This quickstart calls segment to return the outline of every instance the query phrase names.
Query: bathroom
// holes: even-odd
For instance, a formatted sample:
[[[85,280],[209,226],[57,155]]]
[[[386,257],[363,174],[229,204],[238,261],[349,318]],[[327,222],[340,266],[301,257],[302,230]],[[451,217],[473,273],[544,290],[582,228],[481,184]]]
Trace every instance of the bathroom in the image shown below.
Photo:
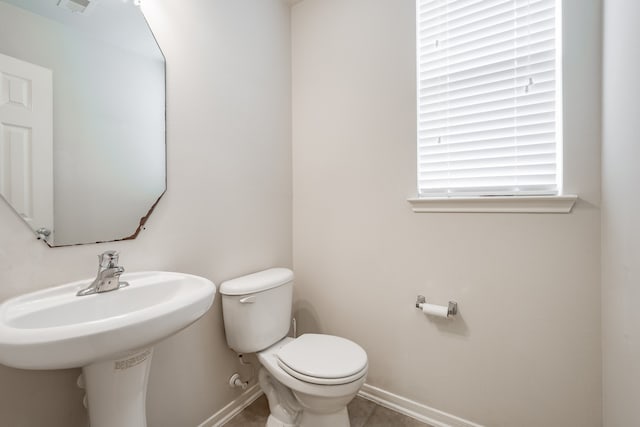
[[[441,425],[501,427],[630,427],[640,425],[636,403],[640,397],[640,320],[636,310],[640,229],[637,224],[638,198],[628,195],[640,175],[632,160],[638,157],[638,108],[640,53],[631,47],[639,35],[640,4],[626,0],[562,0],[562,167],[562,193],[579,197],[570,213],[416,213],[408,199],[416,198],[416,103],[415,0],[142,0],[141,7],[166,60],[166,191],[134,240],[51,248],[38,239],[5,202],[0,204],[0,300],[94,276],[96,254],[116,249],[127,272],[158,270],[181,272],[205,277],[216,284],[271,267],[291,267],[295,275],[293,311],[298,331],[338,335],[362,345],[368,356],[367,392],[426,417],[441,415]],[[242,389],[228,387],[231,374],[252,375],[226,343],[220,294],[209,311],[194,324],[155,346],[147,391],[146,414],[149,427],[198,427],[243,396]],[[80,369],[29,371],[0,366],[0,427],[82,427],[89,424],[82,391],[76,384]],[[451,319],[432,319],[414,308],[417,294],[439,305],[456,300],[459,313]]]

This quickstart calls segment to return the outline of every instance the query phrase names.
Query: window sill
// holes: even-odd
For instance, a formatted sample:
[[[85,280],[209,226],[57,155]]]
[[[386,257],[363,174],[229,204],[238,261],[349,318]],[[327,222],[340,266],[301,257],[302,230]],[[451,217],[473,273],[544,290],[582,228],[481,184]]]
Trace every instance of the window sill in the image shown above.
[[[570,213],[579,196],[573,195],[564,195],[560,196],[507,196],[473,197],[411,198],[407,200],[412,206],[413,212],[420,213],[535,213]]]

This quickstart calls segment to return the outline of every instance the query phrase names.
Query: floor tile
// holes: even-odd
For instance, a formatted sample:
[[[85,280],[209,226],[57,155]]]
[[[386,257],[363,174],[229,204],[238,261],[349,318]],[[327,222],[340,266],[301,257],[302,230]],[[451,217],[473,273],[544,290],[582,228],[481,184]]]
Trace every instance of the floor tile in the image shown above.
[[[348,410],[351,427],[364,427],[367,421],[375,409],[376,408],[376,404],[368,400],[364,399],[360,397],[356,397],[350,402],[348,406]]]

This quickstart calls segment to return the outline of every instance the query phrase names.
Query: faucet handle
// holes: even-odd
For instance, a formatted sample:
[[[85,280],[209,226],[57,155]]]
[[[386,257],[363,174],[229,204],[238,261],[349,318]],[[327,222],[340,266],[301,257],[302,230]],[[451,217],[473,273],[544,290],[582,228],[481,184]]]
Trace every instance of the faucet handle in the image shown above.
[[[113,250],[103,252],[103,253],[98,256],[99,260],[99,264],[101,268],[112,268],[117,266],[119,257],[119,252]]]

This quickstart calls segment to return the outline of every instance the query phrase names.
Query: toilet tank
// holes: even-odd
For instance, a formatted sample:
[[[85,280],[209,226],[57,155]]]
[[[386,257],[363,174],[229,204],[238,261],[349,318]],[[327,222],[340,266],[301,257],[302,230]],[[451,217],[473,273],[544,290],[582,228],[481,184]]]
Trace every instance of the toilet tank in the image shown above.
[[[285,268],[274,268],[223,282],[219,289],[222,299],[223,316],[227,343],[230,348],[239,353],[251,353],[260,351],[274,344],[286,336],[290,328],[292,304],[293,282],[293,272]]]

